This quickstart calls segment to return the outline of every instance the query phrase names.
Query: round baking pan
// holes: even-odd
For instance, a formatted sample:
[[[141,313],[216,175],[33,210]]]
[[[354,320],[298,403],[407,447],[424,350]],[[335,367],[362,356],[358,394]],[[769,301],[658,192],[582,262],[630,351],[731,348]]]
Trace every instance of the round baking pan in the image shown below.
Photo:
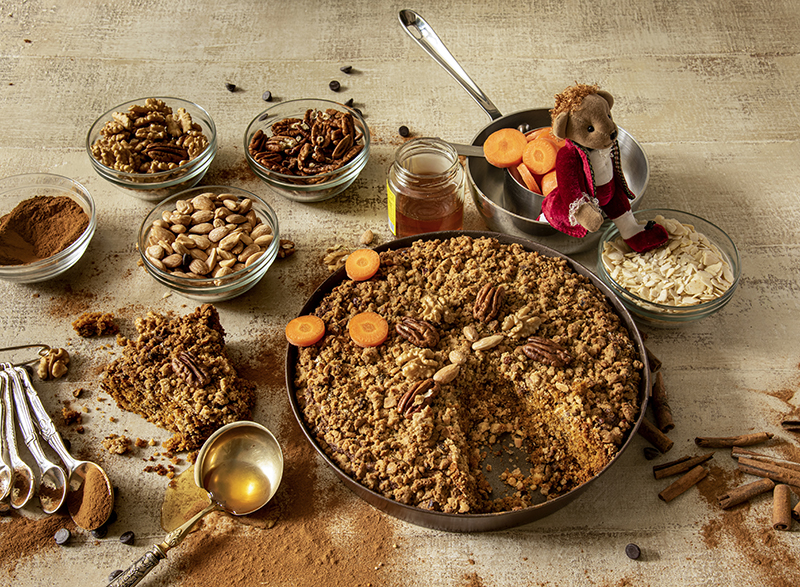
[[[651,380],[643,341],[633,319],[619,300],[599,278],[586,268],[568,257],[546,246],[516,236],[480,231],[444,231],[398,239],[375,247],[376,251],[396,250],[408,247],[417,240],[447,239],[459,236],[468,236],[473,238],[490,237],[503,244],[519,243],[525,250],[537,252],[546,256],[565,259],[576,273],[587,277],[607,298],[624,323],[636,345],[644,367],[639,392],[640,411],[635,424],[615,457],[592,479],[562,495],[527,508],[505,512],[481,514],[456,514],[433,511],[399,503],[365,487],[345,473],[324,451],[308,427],[297,400],[295,386],[295,369],[298,355],[296,346],[288,345],[286,359],[286,383],[290,402],[295,416],[305,436],[320,456],[333,470],[347,487],[372,506],[392,516],[413,524],[438,530],[457,532],[480,532],[501,530],[533,522],[549,515],[566,506],[586,490],[593,482],[614,465],[630,444],[642,420],[649,397]],[[300,311],[300,315],[311,314],[326,295],[347,278],[344,267],[325,280],[310,297]]]

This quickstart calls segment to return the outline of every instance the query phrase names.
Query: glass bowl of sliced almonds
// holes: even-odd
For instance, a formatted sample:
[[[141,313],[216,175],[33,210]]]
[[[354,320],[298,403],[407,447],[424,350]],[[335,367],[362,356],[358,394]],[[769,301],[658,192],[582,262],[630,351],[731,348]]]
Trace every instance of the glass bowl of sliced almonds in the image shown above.
[[[184,297],[210,303],[231,299],[246,292],[260,281],[277,257],[280,244],[278,219],[270,205],[252,192],[229,186],[202,186],[183,191],[161,202],[145,217],[140,228],[137,246],[143,266],[156,281]]]
[[[601,237],[598,247],[597,273],[638,321],[662,326],[677,325],[706,317],[717,312],[730,301],[739,282],[741,269],[738,250],[729,236],[720,228],[707,220],[683,211],[667,209],[650,209],[633,212],[640,224],[653,220],[666,228],[670,238],[665,246],[641,254],[633,251],[626,245],[613,224]]]

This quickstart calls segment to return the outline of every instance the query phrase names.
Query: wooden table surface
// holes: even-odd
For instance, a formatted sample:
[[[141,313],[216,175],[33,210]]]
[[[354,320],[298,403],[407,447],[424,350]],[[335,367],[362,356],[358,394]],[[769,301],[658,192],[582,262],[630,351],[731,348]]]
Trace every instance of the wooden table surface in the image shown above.
[[[310,511],[321,530],[285,534],[298,552],[333,553],[327,563],[309,559],[310,571],[273,580],[202,575],[212,556],[198,541],[175,549],[141,585],[237,584],[335,585],[540,586],[795,585],[800,583],[800,522],[789,532],[772,531],[770,499],[763,497],[730,513],[715,505],[716,490],[752,479],[738,475],[728,451],[717,451],[707,481],[667,505],[656,497],[667,483],[654,480],[641,438],[575,502],[545,520],[492,534],[450,534],[413,526],[376,512],[344,488],[298,433],[285,392],[283,327],[328,273],[321,259],[332,246],[354,249],[366,228],[382,243],[392,239],[386,220],[385,177],[405,124],[415,136],[437,136],[466,144],[490,120],[471,98],[401,30],[398,10],[413,7],[434,27],[461,64],[503,113],[552,106],[553,95],[576,81],[598,84],[615,95],[614,119],[643,145],[652,171],[642,207],[681,209],[711,220],[730,234],[741,254],[742,278],[732,301],[718,315],[671,330],[642,326],[648,345],[661,360],[676,424],[670,457],[693,453],[695,436],[724,436],[762,430],[776,435],[763,450],[798,457],[800,437],[780,429],[781,417],[800,405],[800,200],[800,107],[800,12],[795,1],[630,1],[451,2],[222,0],[0,1],[0,177],[35,171],[65,175],[84,184],[96,200],[99,228],[84,258],[60,279],[31,286],[0,282],[0,321],[6,346],[40,342],[69,349],[73,357],[66,379],[36,385],[76,453],[102,463],[118,488],[117,520],[101,540],[77,529],[68,548],[48,544],[18,559],[1,558],[0,585],[104,585],[110,571],[123,568],[164,536],[158,515],[169,479],[143,468],[166,461],[150,447],[117,457],[100,445],[110,433],[165,441],[169,434],[116,407],[98,385],[103,366],[120,354],[112,339],[80,339],[70,323],[87,310],[113,312],[124,334],[134,336],[133,319],[149,311],[187,313],[197,305],[160,287],[137,264],[135,233],[151,204],[126,196],[94,173],[85,150],[86,133],[99,114],[127,100],[155,95],[178,96],[203,105],[216,121],[220,149],[203,183],[237,186],[262,195],[277,211],[282,236],[296,242],[297,254],[276,264],[256,287],[238,299],[217,304],[232,355],[259,387],[254,419],[274,430],[286,449],[295,478],[303,470],[312,482],[298,495],[278,494],[284,509],[273,531],[284,529]],[[313,97],[353,101],[364,113],[373,135],[371,160],[355,184],[339,197],[318,204],[293,203],[272,192],[251,173],[244,159],[243,134],[247,124],[267,106],[261,94],[268,89],[277,101]],[[0,541],[7,545],[23,541],[19,515],[0,518]],[[59,414],[65,401],[85,412],[83,435],[63,423]],[[485,229],[473,204],[469,201],[464,228]],[[637,561],[624,555],[627,543],[637,543],[643,554]],[[137,533],[134,546],[120,545],[119,535],[128,529]],[[42,513],[31,505],[20,515],[37,521]],[[380,527],[384,550],[376,549],[373,527]],[[575,257],[593,268],[593,253]],[[334,78],[343,86],[337,94],[327,87]],[[249,527],[235,524],[228,541]]]

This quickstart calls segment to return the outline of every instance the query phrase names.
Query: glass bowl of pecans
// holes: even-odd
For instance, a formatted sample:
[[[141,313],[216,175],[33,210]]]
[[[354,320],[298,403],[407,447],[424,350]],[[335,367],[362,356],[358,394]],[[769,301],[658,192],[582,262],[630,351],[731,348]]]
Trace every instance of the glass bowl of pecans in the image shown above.
[[[234,298],[251,289],[263,277],[278,255],[280,244],[280,237],[277,216],[269,204],[251,192],[230,186],[201,186],[180,192],[161,202],[145,217],[139,231],[137,247],[144,267],[156,281],[184,297],[205,302],[217,302]]]
[[[79,183],[69,178],[58,175],[43,173],[29,173],[0,179],[0,280],[18,283],[35,283],[51,279],[60,275],[76,264],[86,251],[95,233],[97,222],[95,203],[87,189]]]
[[[639,322],[659,326],[676,326],[713,315],[730,301],[738,285],[741,272],[739,253],[731,238],[720,228],[707,220],[686,212],[667,209],[637,210],[634,215],[641,225],[652,220],[665,227],[669,234],[669,241],[665,246],[640,254],[633,251],[625,244],[613,224],[603,233],[598,246],[597,273]]]
[[[370,154],[370,131],[359,112],[336,102],[318,99],[302,99],[282,102],[262,112],[248,126],[244,137],[245,155],[251,168],[270,188],[288,199],[303,202],[318,202],[337,196],[352,184],[366,165]]]
[[[114,107],[100,116],[91,127],[86,137],[86,149],[93,167],[99,175],[127,194],[147,201],[158,202],[171,195],[194,186],[204,177],[216,154],[217,148],[216,126],[208,112],[193,102],[171,97],[148,97],[129,101]]]

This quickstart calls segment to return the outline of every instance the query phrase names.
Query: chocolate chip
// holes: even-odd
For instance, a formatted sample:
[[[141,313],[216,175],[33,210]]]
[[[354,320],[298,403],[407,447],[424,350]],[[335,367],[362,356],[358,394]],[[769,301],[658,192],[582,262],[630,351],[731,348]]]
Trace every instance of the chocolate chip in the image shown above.
[[[351,73],[353,68],[352,67],[351,65],[348,65],[340,67],[340,71],[341,71],[346,74],[350,74]]]
[[[96,529],[91,531],[90,533],[94,538],[101,539],[107,535],[108,531],[108,524],[104,524]]]
[[[348,107],[352,107],[354,103],[354,99],[352,98],[350,98],[343,104]]]
[[[258,119],[259,121],[263,121],[270,117],[270,114],[266,112],[265,111]]]
[[[111,572],[108,577],[108,582],[112,581],[117,578],[117,577],[123,573],[123,570],[119,569],[118,569]]]
[[[71,442],[66,438],[62,438],[63,443],[68,452],[71,450]]]
[[[625,550],[626,555],[631,559],[635,560],[640,557],[641,551],[639,547],[636,544],[630,543],[626,545]]]
[[[363,113],[360,108],[354,107],[353,106],[353,111],[357,113],[357,114],[363,118]]]
[[[120,535],[119,539],[121,543],[128,545],[133,545],[135,541],[135,535],[133,531],[126,531]]]
[[[107,520],[106,524],[109,525],[113,524],[117,519],[118,515],[116,511],[117,510],[112,510],[108,520]]]
[[[70,539],[71,535],[70,531],[66,528],[62,528],[55,532],[54,539],[57,545],[63,545],[67,543]]]
[[[270,91],[265,91],[262,95],[262,100],[266,102],[271,102],[272,100],[272,95]]]
[[[652,460],[656,458],[661,454],[659,450],[653,447],[643,447],[643,453],[646,460]]]
[[[234,92],[238,89],[237,88],[236,84],[231,83],[227,83],[226,82],[225,87],[229,92]]]
[[[401,137],[406,137],[410,136],[410,131],[408,127],[404,125],[403,125],[399,127],[398,131]]]
[[[340,83],[336,80],[331,80],[333,81],[329,82],[329,87],[332,91],[337,92],[341,89],[341,87]]]

